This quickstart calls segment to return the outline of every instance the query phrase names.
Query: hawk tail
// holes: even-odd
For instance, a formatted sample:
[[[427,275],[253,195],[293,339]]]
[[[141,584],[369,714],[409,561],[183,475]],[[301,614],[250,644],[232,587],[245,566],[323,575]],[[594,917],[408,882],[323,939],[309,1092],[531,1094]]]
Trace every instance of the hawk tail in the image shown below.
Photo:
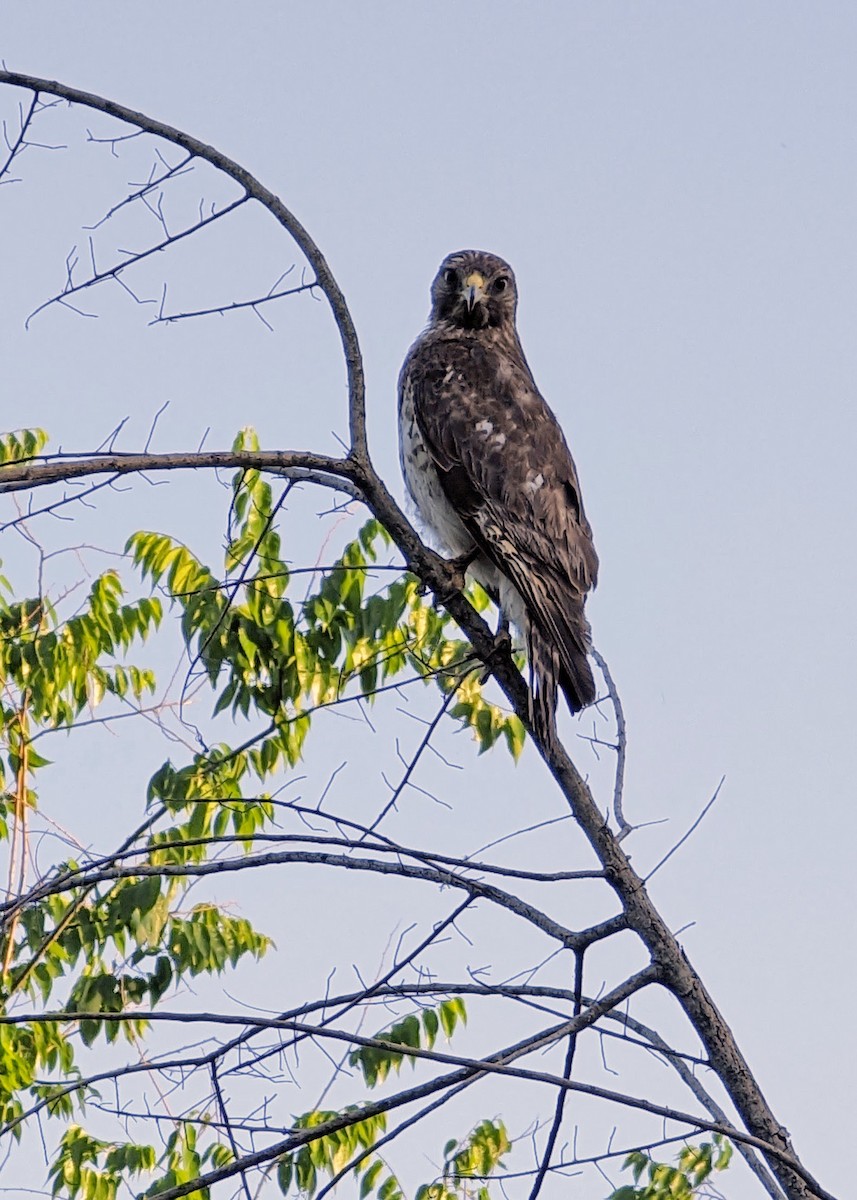
[[[597,694],[593,675],[587,656],[576,640],[568,640],[561,651],[552,640],[544,636],[536,624],[531,619],[527,637],[531,688],[530,713],[531,722],[543,741],[550,744],[556,737],[556,713],[558,688],[562,689],[572,715],[593,703]]]
[[[556,739],[557,684],[559,673],[559,655],[551,642],[543,637],[531,621],[528,631],[527,649],[530,672],[530,723],[540,740],[546,745],[552,745]]]

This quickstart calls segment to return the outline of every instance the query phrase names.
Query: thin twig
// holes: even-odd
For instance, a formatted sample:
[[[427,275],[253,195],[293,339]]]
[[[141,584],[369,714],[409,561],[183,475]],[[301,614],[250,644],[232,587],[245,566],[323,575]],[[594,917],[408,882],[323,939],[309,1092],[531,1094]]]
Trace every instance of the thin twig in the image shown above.
[[[648,883],[654,875],[689,838],[700,824],[717,799],[726,777],[722,776],[713,794],[686,832],[644,877],[644,881]]]
[[[596,649],[592,648],[590,652],[603,674],[615,715],[616,727],[616,742],[614,747],[616,754],[616,762],[613,801],[613,812],[618,828],[617,841],[622,841],[634,828],[625,820],[623,808],[623,799],[627,743],[626,722],[620,696],[605,659]]]

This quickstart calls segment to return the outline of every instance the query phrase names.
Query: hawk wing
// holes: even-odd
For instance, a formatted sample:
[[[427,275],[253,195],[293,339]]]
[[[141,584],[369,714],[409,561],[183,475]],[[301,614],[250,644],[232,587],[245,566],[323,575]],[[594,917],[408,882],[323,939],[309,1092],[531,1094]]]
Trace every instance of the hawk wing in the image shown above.
[[[448,499],[480,550],[518,591],[527,610],[530,663],[545,706],[555,708],[556,684],[562,687],[574,712],[595,699],[595,686],[587,659],[589,628],[584,613],[585,594],[596,584],[598,562],[582,503],[576,469],[558,422],[538,391],[524,359],[501,348],[472,342],[427,340],[416,350],[405,370],[405,385],[412,388],[417,423]]]

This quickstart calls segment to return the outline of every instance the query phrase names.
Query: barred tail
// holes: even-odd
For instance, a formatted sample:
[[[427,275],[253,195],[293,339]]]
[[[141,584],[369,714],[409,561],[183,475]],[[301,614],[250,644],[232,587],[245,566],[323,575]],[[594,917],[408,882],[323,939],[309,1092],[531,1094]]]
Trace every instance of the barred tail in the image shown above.
[[[544,637],[531,620],[527,635],[527,646],[530,671],[530,722],[540,741],[547,745],[554,745],[557,735],[556,727],[557,687],[560,669],[559,653],[552,642]]]
[[[554,643],[543,635],[532,619],[527,635],[531,693],[530,708],[531,723],[542,741],[551,745],[556,739],[556,712],[559,687],[563,691],[572,715],[593,703],[597,694],[593,675],[587,656],[576,642],[567,642],[562,653]]]

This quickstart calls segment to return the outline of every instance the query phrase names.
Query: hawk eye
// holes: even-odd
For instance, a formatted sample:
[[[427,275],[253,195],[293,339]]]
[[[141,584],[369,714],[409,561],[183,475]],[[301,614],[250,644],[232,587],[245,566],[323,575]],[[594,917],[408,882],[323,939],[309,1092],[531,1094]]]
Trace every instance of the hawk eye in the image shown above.
[[[510,282],[509,277],[505,275],[501,275],[492,283],[492,290],[495,294],[499,294],[506,290]]]
[[[452,268],[448,268],[443,271],[443,280],[447,285],[454,286],[458,284],[458,272]]]

